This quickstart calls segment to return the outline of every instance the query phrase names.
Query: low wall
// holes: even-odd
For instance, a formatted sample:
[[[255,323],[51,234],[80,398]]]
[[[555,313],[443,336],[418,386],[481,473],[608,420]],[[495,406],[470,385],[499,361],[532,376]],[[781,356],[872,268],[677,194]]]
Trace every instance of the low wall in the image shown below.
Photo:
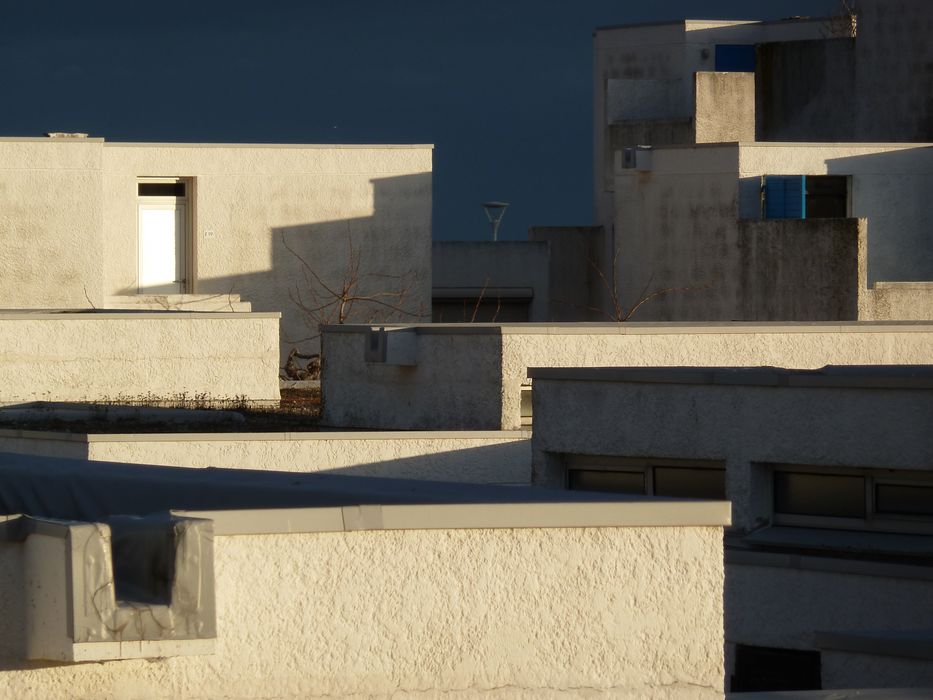
[[[39,312],[0,314],[0,404],[37,401],[168,400],[181,397],[226,400],[245,398],[252,400],[278,400],[278,341],[279,313],[181,313],[171,312],[95,313]]]
[[[933,320],[933,282],[877,282],[870,288],[862,289],[859,298],[859,318],[867,320],[901,319],[906,320]]]
[[[0,452],[180,467],[217,467],[296,472],[337,471],[352,475],[479,483],[528,484],[531,479],[530,438],[523,432],[344,432],[291,433],[111,434],[81,435],[33,431],[0,430]]]
[[[528,367],[669,366],[770,366],[794,368],[818,368],[826,365],[873,364],[921,364],[933,362],[933,325],[918,322],[757,324],[749,323],[626,323],[621,324],[411,325],[417,337],[416,364],[403,366],[365,362],[364,355],[370,326],[335,326],[324,329],[325,369],[322,378],[325,425],[377,429],[453,429],[512,430],[521,428],[521,386],[528,383]]]
[[[238,531],[215,519],[215,558],[217,638],[213,655],[84,664],[28,662],[23,660],[24,615],[22,543],[0,543],[0,612],[6,632],[0,638],[0,696],[51,698],[145,697],[149,698],[363,696],[422,697],[433,693],[464,697],[579,697],[581,693],[669,699],[722,698],[723,672],[721,524],[692,527],[623,526],[486,528],[380,530],[254,534],[242,530],[243,523],[263,523],[263,511],[237,511],[226,518],[241,524]],[[288,511],[292,523],[302,521],[301,511]]]
[[[916,377],[862,368],[851,373],[792,374],[766,369],[735,372],[706,369],[579,369],[532,369],[534,380],[533,478],[536,483],[564,488],[564,470],[549,455],[567,454],[721,461],[726,467],[726,496],[733,504],[733,521],[739,529],[752,530],[771,519],[771,464],[918,470],[929,470],[933,460],[933,447],[928,428],[933,420],[933,374],[926,368],[916,370]]]

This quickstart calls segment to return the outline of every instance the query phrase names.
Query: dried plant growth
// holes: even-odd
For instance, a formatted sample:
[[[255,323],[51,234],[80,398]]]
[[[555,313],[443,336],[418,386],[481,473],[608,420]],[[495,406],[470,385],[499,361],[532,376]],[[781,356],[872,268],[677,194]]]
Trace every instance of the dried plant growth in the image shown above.
[[[348,227],[346,238],[346,260],[341,269],[332,274],[319,270],[304,256],[292,247],[283,234],[282,241],[284,248],[298,261],[302,274],[302,282],[289,291],[290,300],[303,314],[308,327],[313,332],[308,337],[290,341],[297,344],[319,338],[321,326],[352,322],[365,323],[381,323],[393,320],[423,320],[427,315],[423,307],[413,308],[409,306],[417,278],[412,271],[398,275],[367,272],[363,264],[363,250],[354,242]]]
[[[620,251],[616,250],[611,262],[608,279],[598,264],[591,259],[588,261],[605,289],[609,300],[610,308],[604,309],[593,307],[587,307],[588,310],[603,313],[610,322],[625,322],[630,320],[645,304],[674,293],[693,292],[708,289],[710,285],[704,284],[681,287],[651,288],[653,279],[652,275],[632,305],[628,308],[623,304],[615,283],[617,264]]]

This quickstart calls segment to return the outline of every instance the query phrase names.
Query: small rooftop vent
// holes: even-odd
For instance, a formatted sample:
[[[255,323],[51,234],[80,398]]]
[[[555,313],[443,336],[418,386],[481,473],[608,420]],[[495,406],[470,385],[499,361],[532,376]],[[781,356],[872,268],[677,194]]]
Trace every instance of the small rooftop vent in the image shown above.
[[[47,132],[45,136],[55,139],[75,139],[88,138],[89,135],[87,133],[75,132]]]

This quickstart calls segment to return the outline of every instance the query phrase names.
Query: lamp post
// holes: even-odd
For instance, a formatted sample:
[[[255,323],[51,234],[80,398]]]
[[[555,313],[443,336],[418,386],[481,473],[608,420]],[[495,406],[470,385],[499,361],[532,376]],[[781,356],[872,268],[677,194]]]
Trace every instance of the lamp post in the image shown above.
[[[491,201],[486,202],[482,205],[489,221],[491,225],[493,236],[493,242],[497,241],[497,236],[499,225],[509,204],[505,202]]]

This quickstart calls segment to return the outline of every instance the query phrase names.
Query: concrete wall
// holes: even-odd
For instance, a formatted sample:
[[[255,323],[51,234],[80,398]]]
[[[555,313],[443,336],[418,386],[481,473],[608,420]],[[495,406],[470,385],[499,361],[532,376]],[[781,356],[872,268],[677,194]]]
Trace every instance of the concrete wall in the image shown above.
[[[599,310],[603,307],[603,299],[607,293],[607,286],[603,279],[610,279],[604,271],[601,277],[598,266],[605,243],[605,231],[600,227],[530,227],[529,239],[533,241],[546,242],[549,247],[549,279],[550,297],[546,320],[554,322],[604,320]]]
[[[849,219],[783,220],[755,221],[743,220],[738,222],[738,246],[739,258],[736,297],[741,318],[747,320],[767,320],[790,319],[801,321],[853,320],[864,318],[859,312],[859,254],[860,228],[867,228],[865,220]],[[888,314],[868,317],[874,319],[906,318],[895,313],[898,309],[887,307]],[[733,281],[726,279],[724,287]]]
[[[763,317],[746,315],[748,295],[770,294],[770,288],[754,290],[759,280],[747,267],[752,239],[766,244],[771,261],[758,260],[768,266],[782,266],[784,300],[774,306],[774,313],[796,313],[805,303],[793,300],[816,285],[844,283],[851,274],[851,246],[856,238],[843,230],[852,225],[830,220],[808,220],[798,225],[812,230],[813,245],[806,250],[806,234],[793,224],[770,221],[755,225],[740,223],[740,219],[760,220],[762,175],[845,175],[850,177],[850,217],[867,219],[867,286],[878,281],[933,280],[933,249],[926,240],[926,223],[933,215],[933,202],[922,193],[933,186],[933,148],[922,146],[819,144],[748,144],[654,149],[649,173],[617,167],[615,231],[619,262],[617,277],[621,306],[628,310],[653,293],[669,289],[638,308],[638,320],[736,320]],[[817,314],[804,310],[805,316],[770,316],[768,320],[802,320],[826,317],[824,311],[848,309],[839,319],[854,318],[848,298],[858,292],[851,288],[834,292],[841,299]],[[817,281],[812,273],[823,268]]]
[[[726,496],[732,502],[735,531],[754,529],[771,521],[771,488],[767,463],[831,467],[850,466],[929,471],[933,461],[933,446],[927,429],[933,419],[933,385],[915,389],[906,377],[900,388],[877,373],[858,376],[848,383],[841,377],[802,377],[800,385],[774,383],[774,373],[767,370],[729,380],[728,372],[698,371],[688,375],[668,370],[587,370],[560,369],[534,377],[534,481],[563,488],[565,476],[561,454],[719,461],[726,466]],[[726,541],[725,623],[728,668],[735,644],[811,650],[824,648],[817,632],[916,632],[933,614],[933,577],[926,566],[895,566],[858,560],[861,571],[847,570],[823,551],[811,551],[806,568],[800,565],[800,550],[787,554],[760,554],[740,548],[741,560],[730,547],[735,532]],[[905,658],[880,642],[874,653],[860,655],[877,675],[873,678],[848,654],[824,652],[823,688],[888,687],[918,687],[930,684],[929,662]]]
[[[749,140],[771,141],[824,142],[873,140],[856,137],[856,106],[857,102],[855,46],[858,39],[846,38],[766,44],[758,47],[758,62],[755,79],[757,126],[757,137]],[[877,139],[884,141],[901,140],[896,137]]]
[[[83,308],[101,304],[103,293],[102,183],[101,178],[102,139],[20,139],[2,138],[0,142],[0,308]]]
[[[81,458],[102,461],[198,468],[211,467],[303,472],[334,471],[350,475],[480,483],[529,484],[531,479],[530,438],[524,432],[480,433],[355,432],[215,434],[156,434],[134,435],[108,434],[82,435],[42,432],[0,431],[0,452]]]
[[[693,113],[694,143],[709,143],[747,141],[755,141],[755,75],[751,73],[727,72],[696,72],[695,77],[694,104]]]
[[[24,614],[22,544],[0,543],[0,611],[6,631],[0,640],[0,694],[10,697],[73,698],[124,697],[284,697],[373,695],[403,697],[450,692],[459,697],[577,697],[581,692],[668,699],[723,697],[721,527],[594,527],[590,528],[369,531],[220,536],[214,539],[218,637],[214,655],[87,664],[50,664],[23,661]]]
[[[535,483],[564,487],[563,467],[550,462],[547,455],[559,453],[724,461],[727,470],[726,494],[733,506],[733,523],[737,530],[751,530],[771,520],[770,464],[802,464],[812,466],[928,470],[933,462],[933,446],[926,427],[933,421],[933,388],[899,388],[882,376],[862,375],[849,382],[845,377],[802,377],[800,385],[776,385],[775,372],[766,369],[730,380],[730,372],[701,371],[687,374],[673,370],[626,370],[558,369],[534,380],[534,413],[533,458]]]
[[[466,297],[478,291],[483,300],[494,304],[498,298],[507,298],[510,289],[517,294],[531,294],[528,320],[538,322],[547,321],[550,295],[550,255],[547,243],[531,241],[499,241],[495,242],[435,241],[432,245],[432,283],[435,290],[442,289],[446,292],[464,288]],[[446,323],[470,322],[473,307],[465,309],[465,317],[439,319]]]
[[[819,649],[816,632],[884,630],[888,632],[914,632],[933,616],[933,580],[904,578],[890,573],[875,576],[727,563],[725,617],[727,666],[731,664],[735,643],[794,649]],[[930,687],[933,677],[929,660],[906,658],[879,650],[876,654],[854,654],[829,650],[822,650],[822,683],[824,689]]]
[[[715,70],[715,48],[717,44],[755,44],[771,42],[821,39],[838,34],[842,30],[823,20],[803,18],[791,21],[759,22],[719,20],[688,20],[663,24],[604,27],[596,29],[593,40],[594,198],[594,222],[609,231],[612,223],[612,166],[614,149],[641,144],[692,143],[696,133],[713,135],[715,130],[705,126],[698,131],[681,132],[686,138],[680,141],[653,140],[624,141],[618,133],[610,145],[610,134],[613,122],[621,118],[632,119],[688,120],[695,105],[695,73]],[[669,113],[655,108],[649,115],[625,111],[625,91],[644,91],[643,86],[659,97],[653,104],[668,107]],[[728,104],[724,123],[736,123],[737,114]],[[722,87],[739,79],[709,77]],[[704,113],[713,116],[709,110],[701,109]]]
[[[909,320],[922,320],[933,319],[933,282],[900,283],[890,282],[878,282],[870,288],[863,289],[859,299],[859,318],[867,320],[875,320],[895,318]]]
[[[106,144],[103,150],[105,293],[133,295],[136,291],[136,181],[142,176],[176,176],[194,179],[193,291],[203,294],[238,294],[256,310],[282,312],[282,354],[294,346],[316,351],[317,341],[297,342],[317,334],[317,321],[301,311],[292,298],[300,294],[307,306],[316,306],[310,290],[316,289],[323,302],[333,301],[304,270],[299,255],[329,287],[341,286],[355,268],[351,257],[358,257],[358,297],[381,292],[405,292],[402,298],[381,299],[411,313],[402,314],[377,305],[358,302],[349,320],[424,320],[429,318],[431,281],[432,147],[254,146],[187,144]]]
[[[509,430],[521,428],[521,386],[528,383],[528,367],[669,366],[771,366],[797,368],[817,368],[829,364],[929,364],[933,327],[920,323],[886,324],[658,324],[629,323],[621,324],[596,324],[432,326],[417,326],[417,365],[402,367],[363,361],[368,326],[329,327],[323,336],[327,357],[322,382],[325,424],[337,427],[401,429],[456,429]]]
[[[21,313],[0,315],[0,403],[39,401],[158,400],[203,395],[207,398],[231,400],[240,397],[256,400],[278,400],[278,314],[241,313],[213,314],[150,312],[116,314],[88,313]]]
[[[933,62],[933,44],[928,40],[933,28],[933,6],[925,0],[859,0],[858,37],[856,41],[856,84],[857,104],[856,137],[864,141],[901,141],[924,142],[933,141],[933,89],[931,85],[931,66]]]

